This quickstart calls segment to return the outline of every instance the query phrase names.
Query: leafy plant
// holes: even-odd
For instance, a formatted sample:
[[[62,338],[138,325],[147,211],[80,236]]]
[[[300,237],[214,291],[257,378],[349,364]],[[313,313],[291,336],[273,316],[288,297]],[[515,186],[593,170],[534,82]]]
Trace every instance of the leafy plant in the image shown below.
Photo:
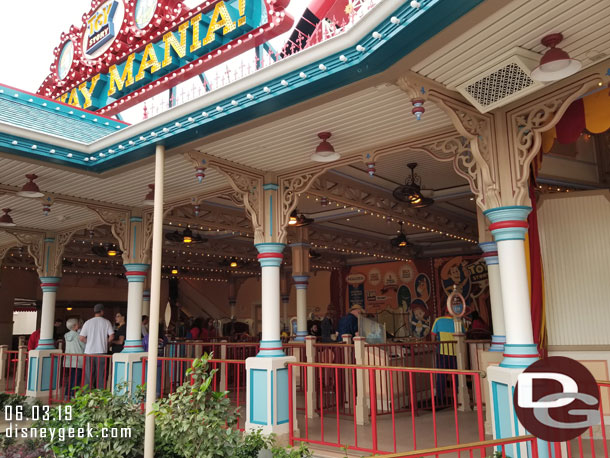
[[[186,376],[190,383],[186,383],[166,398],[156,402],[152,414],[156,416],[156,436],[157,449],[162,452],[159,456],[194,458],[229,458],[235,456],[242,441],[240,432],[235,428],[238,419],[236,409],[232,408],[226,392],[214,392],[210,387],[218,369],[210,370],[208,362],[212,357],[205,353],[201,358],[195,359],[191,368],[187,369]],[[250,445],[255,446],[259,439],[255,437]]]
[[[119,390],[114,394],[107,390],[90,390],[77,387],[73,398],[70,403],[72,415],[70,419],[66,417],[66,406],[59,406],[51,409],[49,421],[41,421],[36,423],[34,427],[50,429],[54,428],[57,433],[52,437],[47,436],[46,441],[48,448],[54,452],[57,458],[134,458],[142,456],[143,452],[144,432],[144,416],[141,412],[139,403],[134,401],[134,396],[126,393],[118,394],[126,390]],[[75,437],[69,437],[70,427],[77,433],[81,427],[85,437],[74,434]],[[143,397],[139,386],[136,401]],[[58,434],[60,430],[64,431],[63,435]],[[112,436],[115,431],[118,437]]]
[[[274,445],[274,440],[273,436],[267,436],[263,435],[261,429],[244,434],[241,443],[237,449],[234,456],[236,458],[246,458],[257,457],[259,452],[264,449],[271,449]]]
[[[23,415],[26,417],[31,417],[32,411],[32,406],[36,405],[38,406],[42,406],[42,402],[40,400],[16,394],[12,394],[0,393],[0,411],[4,411],[5,407],[12,406],[12,407],[19,406],[23,406]]]
[[[286,448],[277,446],[272,448],[272,454],[273,458],[311,458],[313,455],[311,451],[307,447],[305,444],[301,444],[298,448]]]
[[[51,451],[45,450],[44,444],[39,440],[36,441],[29,439],[22,443],[18,443],[12,438],[8,438],[1,434],[0,435],[0,457],[5,458],[52,458],[55,456]]]

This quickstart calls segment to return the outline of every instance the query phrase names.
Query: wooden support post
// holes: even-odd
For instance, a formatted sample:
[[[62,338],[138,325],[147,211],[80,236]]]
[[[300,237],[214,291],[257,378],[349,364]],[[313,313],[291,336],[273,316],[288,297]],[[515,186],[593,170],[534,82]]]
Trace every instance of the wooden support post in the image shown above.
[[[467,370],[467,348],[465,335],[460,332],[454,334],[454,336],[456,343],[455,349],[457,361],[457,370]],[[458,375],[458,410],[463,411],[471,411],[471,400],[466,381],[466,375]],[[461,323],[456,322],[456,329],[461,330]]]
[[[8,345],[0,345],[0,392],[4,392],[6,385],[7,358]]]
[[[220,369],[220,390],[224,391],[228,391],[227,384],[227,364],[221,364]],[[227,354],[227,349],[226,340],[221,340],[219,360],[226,360]]]
[[[315,381],[315,368],[311,367],[306,367],[306,374],[307,382],[306,401],[308,406],[307,413],[308,418],[314,418],[314,414],[316,410],[314,407],[314,403],[316,398],[316,387],[317,385]],[[315,349],[314,344],[317,339],[313,336],[305,336],[306,356],[306,361],[309,363],[315,363]]]
[[[368,424],[369,417],[367,413],[367,401],[366,397],[367,387],[367,372],[364,370],[356,370],[356,404],[355,408],[356,416],[356,423],[359,425],[363,425]],[[363,367],[365,358],[365,337],[354,337],[354,346],[355,364]],[[352,380],[351,373],[349,379]]]
[[[20,394],[25,393],[25,373],[27,353],[27,346],[19,346],[18,354],[18,358],[17,369],[15,377],[15,394]]]
[[[192,347],[193,348],[193,352],[194,358],[199,358],[202,356],[203,352],[203,346],[200,341],[196,341]]]

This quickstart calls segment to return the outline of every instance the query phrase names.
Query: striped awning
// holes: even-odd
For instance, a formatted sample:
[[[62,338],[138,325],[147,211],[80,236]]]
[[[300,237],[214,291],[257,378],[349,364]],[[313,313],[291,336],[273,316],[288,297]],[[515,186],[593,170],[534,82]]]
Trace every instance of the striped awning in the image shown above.
[[[598,134],[607,131],[610,127],[610,92],[606,87],[604,89],[586,96],[573,102],[568,108],[556,126],[542,134],[542,151],[547,154],[552,148],[556,141],[563,144],[569,144],[575,142],[584,131],[593,134]]]

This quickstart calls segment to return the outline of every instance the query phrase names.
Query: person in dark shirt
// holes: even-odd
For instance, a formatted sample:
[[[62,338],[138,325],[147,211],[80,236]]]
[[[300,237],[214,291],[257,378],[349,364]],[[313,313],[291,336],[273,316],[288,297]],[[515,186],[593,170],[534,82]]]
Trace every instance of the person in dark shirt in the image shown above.
[[[339,321],[337,328],[338,334],[337,341],[341,341],[342,335],[349,334],[353,337],[358,334],[358,327],[359,317],[363,310],[362,306],[355,304],[350,307],[349,313],[342,317]]]
[[[333,342],[331,336],[333,333],[333,326],[331,318],[328,312],[322,321],[320,326],[321,330],[321,336],[320,341],[324,343],[328,343]],[[329,308],[330,310],[330,305]]]
[[[115,320],[116,326],[115,330],[114,339],[112,342],[111,351],[112,354],[122,352],[123,350],[126,337],[126,331],[125,316],[121,312],[117,312],[115,316]]]

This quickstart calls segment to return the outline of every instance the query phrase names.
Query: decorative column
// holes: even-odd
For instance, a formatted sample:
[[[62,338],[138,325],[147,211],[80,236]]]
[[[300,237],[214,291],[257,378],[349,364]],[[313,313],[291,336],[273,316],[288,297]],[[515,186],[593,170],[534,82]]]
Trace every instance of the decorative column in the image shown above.
[[[141,331],[144,288],[150,266],[148,263],[150,250],[147,241],[142,216],[135,212],[128,217],[128,223],[120,244],[123,250],[123,263],[128,284],[126,327],[126,338],[122,352],[113,354],[113,375],[112,386],[113,392],[119,385],[121,391],[135,392],[137,385],[142,384],[142,366],[141,357],[146,356],[142,342],[142,336]],[[124,223],[120,219],[119,224]]]
[[[496,242],[482,242],[479,245],[483,251],[483,257],[486,263],[488,271],[488,277],[490,296],[492,325],[493,329],[492,344],[488,351],[499,352],[503,352],[506,340],[504,318],[504,313],[502,297],[502,288],[500,276],[500,272]]]
[[[288,314],[289,300],[290,299],[288,286],[289,280],[288,274],[285,270],[281,273],[280,282],[280,287],[282,310],[282,331],[286,331],[290,336],[292,333],[290,327],[290,323],[288,318]]]
[[[506,341],[503,361],[499,366],[509,368],[524,369],[537,360],[539,356],[533,337],[530,304],[530,299],[524,243],[528,225],[527,217],[531,210],[529,206],[509,206],[490,209],[483,212],[491,222],[490,230],[496,240],[501,284],[506,335]]]
[[[310,246],[308,242],[308,232],[306,228],[297,228],[297,242],[290,245],[292,249],[292,273],[296,291],[297,325],[297,331],[295,341],[303,342],[308,333],[307,324],[307,296],[308,280],[310,275],[309,262],[309,252]]]
[[[143,292],[142,301],[142,315],[149,316],[150,312],[150,290],[146,288]]]
[[[54,330],[54,322],[56,298],[57,291],[61,277],[40,277],[41,282],[42,296],[41,324],[40,331],[40,338],[36,350],[51,350],[56,348],[54,342],[53,336]]]
[[[145,352],[142,343],[141,329],[144,291],[144,284],[146,280],[146,273],[149,268],[149,264],[125,264],[126,274],[128,282],[128,303],[126,322],[126,338],[124,346],[123,353],[130,353]]]

